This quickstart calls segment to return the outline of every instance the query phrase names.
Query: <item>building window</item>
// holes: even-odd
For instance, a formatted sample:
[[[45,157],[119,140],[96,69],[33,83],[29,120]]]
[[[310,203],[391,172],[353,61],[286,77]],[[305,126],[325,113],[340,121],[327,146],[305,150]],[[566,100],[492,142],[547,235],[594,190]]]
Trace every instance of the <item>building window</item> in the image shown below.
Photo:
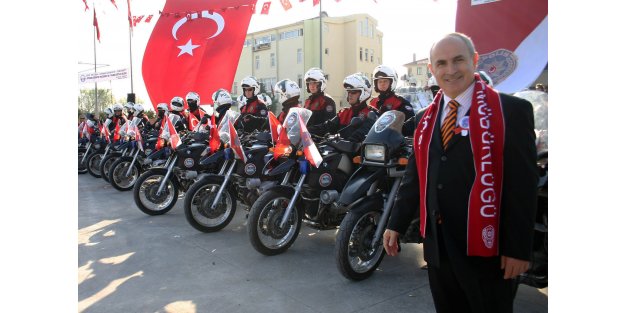
[[[255,57],[255,68],[257,71],[260,67],[260,57],[261,56],[257,55]]]
[[[363,59],[363,49],[364,48],[360,47],[360,61],[364,60]]]
[[[247,47],[252,45],[253,40],[251,39],[246,39],[244,42],[244,47]]]
[[[329,55],[329,48],[325,48],[325,54],[328,55]]]
[[[417,67],[417,75],[422,75],[422,68],[421,67]]]
[[[369,50],[367,49],[365,49],[365,62],[369,60]]]
[[[276,63],[275,57],[275,53],[271,53],[270,56],[270,64],[272,68],[275,67]]]
[[[302,88],[303,85],[302,82],[303,84],[302,80],[302,76],[300,73],[298,76],[298,80],[297,82],[299,87]]]
[[[295,30],[294,30],[283,32],[279,34],[279,39],[282,40],[290,39],[295,38],[299,36],[303,36],[303,29],[297,29]]]
[[[375,50],[371,49],[370,62],[372,62],[373,64],[374,58],[374,51]]]
[[[298,48],[297,51],[297,64],[301,64],[303,60],[303,52],[301,48]]]

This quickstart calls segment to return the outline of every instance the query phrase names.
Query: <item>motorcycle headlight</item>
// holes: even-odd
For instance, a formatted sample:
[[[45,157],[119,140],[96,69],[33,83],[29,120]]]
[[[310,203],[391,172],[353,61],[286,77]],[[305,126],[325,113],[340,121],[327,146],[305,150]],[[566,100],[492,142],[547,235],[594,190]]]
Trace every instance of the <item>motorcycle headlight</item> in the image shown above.
[[[379,145],[366,145],[364,148],[364,155],[366,160],[374,161],[379,162],[385,162],[385,146]]]

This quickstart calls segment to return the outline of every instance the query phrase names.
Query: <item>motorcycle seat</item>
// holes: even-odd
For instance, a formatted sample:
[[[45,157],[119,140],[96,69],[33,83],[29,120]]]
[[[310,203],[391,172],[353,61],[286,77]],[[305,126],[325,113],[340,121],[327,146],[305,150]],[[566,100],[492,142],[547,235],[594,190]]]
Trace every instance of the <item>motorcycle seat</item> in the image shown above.
[[[338,151],[343,153],[352,154],[356,153],[360,148],[361,144],[356,142],[353,142],[345,140],[341,140],[337,141],[329,141],[325,144],[332,147]]]

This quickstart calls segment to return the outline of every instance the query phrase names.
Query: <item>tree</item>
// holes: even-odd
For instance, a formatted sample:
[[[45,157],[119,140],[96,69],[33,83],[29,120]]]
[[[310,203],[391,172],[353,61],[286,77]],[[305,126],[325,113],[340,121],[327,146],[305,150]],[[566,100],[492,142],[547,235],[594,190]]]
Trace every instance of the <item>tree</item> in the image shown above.
[[[88,112],[95,113],[96,109],[95,104],[95,89],[81,89],[80,94],[78,98],[78,105],[79,115]],[[105,107],[112,106],[112,94],[111,89],[102,89],[98,88],[98,108],[101,113]]]

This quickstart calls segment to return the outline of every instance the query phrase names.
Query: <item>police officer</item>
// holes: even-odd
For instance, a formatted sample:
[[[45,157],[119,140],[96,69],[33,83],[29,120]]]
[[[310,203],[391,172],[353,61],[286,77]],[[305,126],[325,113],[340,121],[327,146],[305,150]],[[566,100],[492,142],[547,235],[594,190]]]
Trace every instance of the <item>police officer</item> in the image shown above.
[[[193,115],[199,122],[205,116],[206,112],[203,108],[199,107],[200,97],[198,93],[191,91],[186,95],[186,99],[188,108],[188,112],[186,115],[188,122],[188,129],[193,131],[195,124],[191,115]]]
[[[243,97],[239,97],[243,105],[240,109],[241,113],[241,117],[237,120],[236,124],[237,128],[242,128],[244,132],[251,132],[254,130],[267,130],[267,117],[268,111],[264,102],[257,97],[260,91],[260,85],[254,76],[248,76],[242,79],[241,84],[243,91]]]
[[[184,101],[180,96],[176,96],[171,99],[170,105],[170,115],[174,115],[179,116],[174,126],[178,133],[187,131],[187,120],[184,115]]]
[[[408,121],[410,118],[415,116],[412,106],[407,100],[402,97],[395,94],[395,90],[398,80],[398,76],[394,69],[385,65],[378,65],[373,72],[373,76],[375,91],[379,93],[378,97],[371,100],[370,106],[371,105],[377,108],[380,114],[392,110],[396,110],[404,113],[406,122],[402,130],[403,135],[408,136],[412,136],[414,132],[415,121]]]
[[[305,73],[305,79],[307,92],[311,94],[306,100],[304,104],[304,108],[311,110],[312,114],[308,123],[310,125],[315,125],[320,124],[335,117],[336,115],[336,104],[332,98],[324,93],[327,84],[324,72],[321,69],[313,67]]]
[[[342,83],[347,94],[347,100],[351,107],[341,109],[335,117],[323,123],[309,127],[309,131],[316,135],[322,136],[328,133],[335,134],[340,132],[340,136],[350,141],[359,142],[363,140],[374,122],[368,118],[369,112],[373,112],[378,115],[377,109],[367,104],[367,100],[371,95],[371,84],[367,77],[359,72],[346,77]],[[362,122],[354,126],[347,127],[355,116],[362,120]]]
[[[278,120],[283,123],[289,110],[294,107],[299,107],[300,88],[295,82],[289,79],[278,81],[274,87],[274,92],[278,97],[278,102],[282,105],[282,110],[278,116]],[[307,122],[310,123],[310,120]]]

